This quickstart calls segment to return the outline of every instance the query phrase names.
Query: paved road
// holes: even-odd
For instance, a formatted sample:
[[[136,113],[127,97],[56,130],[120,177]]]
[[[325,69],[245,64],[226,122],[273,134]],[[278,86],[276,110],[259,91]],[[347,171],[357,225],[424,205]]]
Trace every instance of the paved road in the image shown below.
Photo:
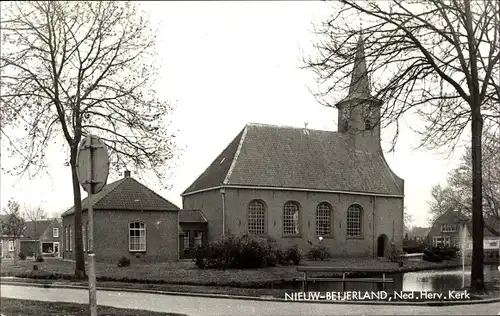
[[[339,304],[317,304],[240,300],[213,298],[123,292],[106,291],[98,291],[97,296],[99,305],[133,309],[142,309],[160,312],[172,312],[193,315],[281,315],[422,315],[497,315],[500,311],[500,303],[450,306],[444,307],[414,306],[390,306]],[[68,289],[46,288],[12,285],[0,285],[1,297],[60,302],[88,303],[88,291],[81,289]]]

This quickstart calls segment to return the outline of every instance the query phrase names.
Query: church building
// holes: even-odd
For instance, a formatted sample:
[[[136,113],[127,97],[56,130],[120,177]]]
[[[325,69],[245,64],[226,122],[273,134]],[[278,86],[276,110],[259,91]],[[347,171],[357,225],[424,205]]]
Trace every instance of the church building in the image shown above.
[[[242,130],[199,177],[183,193],[183,209],[199,209],[205,216],[208,226],[208,242],[226,234],[245,234],[268,235],[277,241],[282,248],[297,245],[304,251],[320,243],[328,248],[334,256],[388,256],[391,242],[398,248],[402,248],[403,232],[404,182],[391,170],[384,157],[380,142],[380,116],[382,102],[372,96],[367,70],[363,39],[358,42],[355,61],[348,96],[335,105],[338,109],[338,132],[248,123]]]

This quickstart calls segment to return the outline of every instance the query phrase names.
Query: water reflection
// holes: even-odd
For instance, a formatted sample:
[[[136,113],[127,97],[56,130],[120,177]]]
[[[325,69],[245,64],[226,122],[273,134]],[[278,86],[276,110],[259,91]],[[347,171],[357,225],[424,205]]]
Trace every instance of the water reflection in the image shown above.
[[[433,270],[417,272],[411,272],[387,275],[393,279],[393,283],[386,284],[384,288],[381,284],[373,284],[346,282],[345,291],[375,291],[384,289],[390,291],[422,291],[445,292],[449,290],[456,290],[462,288],[462,268],[450,270]],[[331,291],[342,291],[342,282],[312,282],[308,284],[309,291],[320,291],[324,292]],[[485,282],[491,282],[496,279],[500,279],[500,273],[497,268],[497,265],[485,265],[484,270],[484,278]],[[470,267],[466,267],[465,274],[465,283],[466,287],[470,285]],[[297,283],[297,290],[301,287],[301,283]]]
[[[435,270],[416,272],[410,272],[403,275],[402,289],[405,291],[436,291],[440,292],[462,288],[462,268],[457,269],[449,270]],[[484,265],[484,278],[485,282],[491,282],[500,277],[500,273],[498,270],[496,265]],[[466,267],[465,272],[465,283],[466,287],[470,285],[470,267]]]

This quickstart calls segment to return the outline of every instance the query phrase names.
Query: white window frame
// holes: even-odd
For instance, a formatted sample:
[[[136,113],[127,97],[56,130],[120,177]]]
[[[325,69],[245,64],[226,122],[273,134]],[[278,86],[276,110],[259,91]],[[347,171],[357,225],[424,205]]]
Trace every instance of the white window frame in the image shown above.
[[[357,204],[351,204],[348,208],[346,222],[347,222],[346,229],[346,234],[347,238],[362,238],[362,227],[363,209],[361,205]]]
[[[143,222],[132,222],[130,223],[129,224],[129,251],[132,252],[146,252],[147,247],[146,230],[146,224]],[[140,233],[139,234],[138,236],[132,236],[132,231]],[[134,225],[138,224],[138,228],[131,226]],[[133,243],[132,238],[136,238]]]
[[[442,225],[441,226],[441,232],[456,232],[457,230],[457,225],[455,224],[444,224]]]
[[[444,240],[442,236],[434,236],[433,238],[432,236],[432,241],[433,247],[438,247],[440,245],[444,245]]]
[[[263,202],[258,200],[253,200],[249,203],[248,210],[248,230],[249,234],[253,234],[258,235],[265,234],[265,214],[266,210],[265,206]]]
[[[300,226],[300,206],[297,202],[289,201],[285,203],[283,210],[283,236],[298,236],[300,233],[299,224]]]
[[[203,232],[201,231],[195,231],[194,240],[194,245],[195,247],[204,245],[203,244]]]
[[[68,226],[65,226],[64,229],[64,247],[65,251],[69,251],[69,241],[68,243],[69,237],[69,230]]]
[[[55,227],[57,228],[53,228],[53,238],[59,238],[59,228]]]
[[[330,236],[331,234],[331,230],[332,208],[330,204],[326,202],[319,203],[316,209],[316,235],[319,236]]]
[[[87,252],[87,239],[86,224],[84,223],[82,223],[82,244],[84,253],[86,250]]]
[[[190,231],[185,231],[183,237],[183,247],[184,247],[183,249],[185,250],[190,248]]]
[[[71,225],[67,226],[69,227],[69,251],[73,251],[73,230]]]
[[[8,242],[8,250],[9,252],[13,252],[14,250],[14,242],[16,241],[10,240]]]

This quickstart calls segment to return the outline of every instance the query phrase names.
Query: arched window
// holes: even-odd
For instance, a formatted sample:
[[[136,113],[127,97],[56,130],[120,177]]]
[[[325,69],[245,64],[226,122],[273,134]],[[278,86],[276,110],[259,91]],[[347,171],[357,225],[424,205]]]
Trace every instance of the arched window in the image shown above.
[[[361,237],[361,233],[362,211],[362,207],[357,204],[353,204],[349,206],[347,216],[347,236],[350,237]]]
[[[284,205],[283,224],[283,235],[299,235],[299,210],[300,210],[299,206],[296,202],[290,201]]]
[[[129,251],[134,252],[142,252],[146,251],[146,228],[144,223],[140,222],[133,222],[129,224]]]
[[[250,202],[248,209],[248,232],[251,234],[265,234],[265,207],[263,202],[256,200]]]
[[[331,218],[332,208],[329,203],[324,202],[320,203],[317,207],[316,214],[316,234],[319,236],[326,236],[330,235],[331,231]]]
[[[83,251],[87,251],[87,250],[86,246],[87,248],[86,235],[87,237],[86,230],[86,224],[84,223],[82,223],[82,237],[83,247]]]
[[[68,226],[65,226],[64,231],[64,243],[65,251],[69,251],[69,230]]]
[[[69,227],[69,243],[68,241],[69,247],[69,251],[72,251],[73,247],[73,231],[71,225]]]
[[[371,128],[372,128],[370,119],[365,119],[365,130],[371,130]]]

